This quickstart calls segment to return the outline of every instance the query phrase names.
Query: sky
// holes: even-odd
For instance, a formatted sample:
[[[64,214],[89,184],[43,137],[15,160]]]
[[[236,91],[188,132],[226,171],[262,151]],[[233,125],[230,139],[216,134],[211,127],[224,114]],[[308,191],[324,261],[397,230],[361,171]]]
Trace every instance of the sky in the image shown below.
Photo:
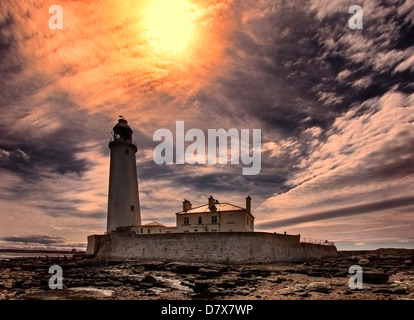
[[[105,233],[106,223],[111,131],[120,114],[127,119],[134,132],[133,138],[138,148],[137,163],[141,215],[144,223],[155,221],[171,226],[175,226],[175,213],[182,210],[182,201],[187,198],[194,206],[206,204],[209,197],[244,207],[246,195],[251,195],[256,231],[300,234],[304,237],[334,241],[339,250],[357,250],[387,247],[414,248],[414,40],[414,2],[410,0],[333,1],[329,0],[250,0],[42,1],[2,0],[0,7],[0,248],[85,248],[88,235]],[[157,129],[169,129],[174,135],[176,121],[184,121],[185,131],[195,128],[207,133],[209,129],[261,129],[261,169],[257,175],[242,175],[243,164],[155,164],[153,154],[160,142],[152,139]],[[350,28],[348,21],[352,16],[348,7],[356,4],[362,8],[362,29]],[[62,29],[50,27],[59,24],[51,5],[62,7]]]

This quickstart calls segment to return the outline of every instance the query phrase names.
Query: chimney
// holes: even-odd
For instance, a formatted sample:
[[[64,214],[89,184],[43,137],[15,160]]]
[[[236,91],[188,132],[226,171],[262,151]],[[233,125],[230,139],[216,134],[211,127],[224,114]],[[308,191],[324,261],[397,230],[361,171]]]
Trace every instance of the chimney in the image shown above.
[[[215,200],[211,195],[208,199],[209,203],[209,207],[210,211],[213,211],[215,207]]]
[[[184,198],[183,205],[183,211],[187,211],[192,209],[192,205],[191,202],[185,199]]]
[[[251,198],[252,197],[248,196],[246,198],[246,211],[249,213],[251,213]]]

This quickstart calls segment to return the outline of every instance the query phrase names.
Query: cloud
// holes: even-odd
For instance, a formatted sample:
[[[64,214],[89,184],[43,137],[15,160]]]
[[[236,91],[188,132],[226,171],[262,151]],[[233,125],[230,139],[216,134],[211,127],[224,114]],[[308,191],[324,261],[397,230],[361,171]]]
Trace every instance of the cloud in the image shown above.
[[[366,242],[369,233],[376,234],[382,229],[382,224],[399,226],[392,231],[395,236],[394,240],[405,236],[410,228],[410,217],[414,213],[411,187],[414,177],[414,156],[413,149],[414,143],[412,115],[412,95],[406,95],[399,92],[390,91],[382,96],[355,107],[336,119],[333,126],[326,133],[326,139],[319,142],[303,163],[300,170],[287,181],[292,188],[267,199],[256,211],[262,216],[256,223],[257,229],[270,230],[286,226],[293,232],[306,232],[310,235],[318,234],[323,225],[330,226],[329,236],[334,239],[358,240],[363,233]],[[374,221],[378,222],[373,230],[369,232],[365,230]],[[357,216],[357,225],[350,224],[349,218]],[[407,225],[400,225],[398,221],[407,221]],[[341,229],[347,230],[346,236],[340,233]],[[382,219],[381,212],[388,217]]]
[[[302,223],[307,222],[315,222],[319,220],[333,219],[340,217],[345,217],[379,211],[386,210],[403,207],[412,206],[414,205],[414,197],[406,197],[404,198],[389,199],[385,200],[371,203],[335,209],[316,213],[308,214],[300,216],[287,219],[279,220],[271,222],[260,223],[256,226],[261,229],[269,229],[288,226]]]
[[[2,239],[3,241],[14,242],[26,243],[33,244],[43,244],[48,245],[55,244],[59,244],[64,243],[65,239],[61,237],[45,235],[28,235],[24,236],[13,236],[3,237]]]
[[[365,246],[366,244],[362,242],[358,242],[353,245],[357,246]]]

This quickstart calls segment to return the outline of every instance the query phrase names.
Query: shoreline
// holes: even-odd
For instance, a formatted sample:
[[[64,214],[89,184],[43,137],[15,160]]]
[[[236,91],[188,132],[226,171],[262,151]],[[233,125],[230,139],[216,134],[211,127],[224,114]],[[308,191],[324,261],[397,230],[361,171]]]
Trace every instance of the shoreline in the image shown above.
[[[0,300],[178,300],[329,300],[414,300],[414,249],[388,249],[369,251],[359,255],[354,252],[343,252],[341,256],[314,261],[296,262],[283,262],[268,264],[232,264],[150,261],[114,261],[87,257],[82,254],[75,254],[64,259],[55,257],[33,259],[29,257],[11,259],[8,261],[0,260]],[[359,264],[363,270],[364,290],[352,290],[349,286],[349,267]],[[50,290],[48,283],[51,275],[48,271],[52,264],[58,264],[63,269],[63,290]]]

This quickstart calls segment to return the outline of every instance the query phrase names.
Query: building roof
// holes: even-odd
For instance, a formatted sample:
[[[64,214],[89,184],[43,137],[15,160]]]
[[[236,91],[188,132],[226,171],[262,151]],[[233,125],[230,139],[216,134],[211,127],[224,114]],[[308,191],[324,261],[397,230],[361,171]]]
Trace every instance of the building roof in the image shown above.
[[[163,225],[156,221],[153,221],[153,222],[142,225],[142,227],[165,227],[167,226]]]
[[[175,214],[196,214],[205,213],[229,211],[244,211],[247,209],[237,206],[227,203],[217,203],[216,201],[215,206],[216,210],[211,211],[208,204],[194,208],[191,209],[186,211],[182,211]]]

